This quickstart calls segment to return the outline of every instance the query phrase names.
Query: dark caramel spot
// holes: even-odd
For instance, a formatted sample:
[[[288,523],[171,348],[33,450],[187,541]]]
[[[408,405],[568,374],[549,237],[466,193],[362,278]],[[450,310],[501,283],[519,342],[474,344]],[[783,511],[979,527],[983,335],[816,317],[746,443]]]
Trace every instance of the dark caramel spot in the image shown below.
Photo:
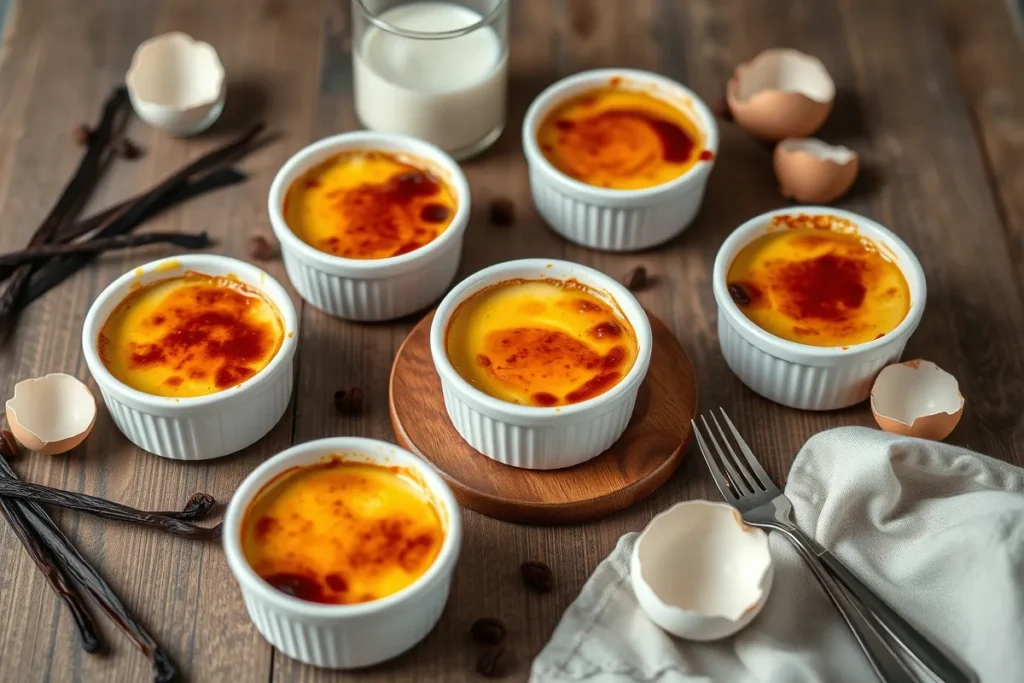
[[[450,212],[448,208],[441,204],[431,203],[426,205],[421,209],[420,216],[421,220],[430,223],[443,223],[448,219]]]
[[[531,397],[534,403],[539,406],[547,407],[556,405],[558,402],[558,398],[552,394],[545,392],[536,392]]]
[[[590,335],[597,339],[602,339],[608,337],[620,337],[622,334],[622,330],[620,326],[613,322],[605,321],[593,327],[590,331]]]

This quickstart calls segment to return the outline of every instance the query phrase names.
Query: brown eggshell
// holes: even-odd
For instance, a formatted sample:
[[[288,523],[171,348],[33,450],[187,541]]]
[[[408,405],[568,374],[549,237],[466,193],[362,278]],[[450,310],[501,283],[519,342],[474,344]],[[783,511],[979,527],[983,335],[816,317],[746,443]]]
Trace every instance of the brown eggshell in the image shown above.
[[[792,137],[808,137],[821,127],[831,112],[835,95],[834,83],[822,63],[817,58],[789,49],[773,49],[762,52],[749,62],[737,66],[727,85],[726,99],[733,117],[740,126],[759,138],[773,142]]]
[[[887,366],[877,377],[871,392],[871,402],[872,412],[880,428],[885,431],[906,436],[940,441],[949,436],[961,418],[965,402],[954,377],[929,361],[914,360]]]
[[[814,138],[788,138],[777,144],[774,153],[774,169],[782,196],[807,204],[826,204],[837,199],[849,191],[855,180],[859,169],[859,157],[849,149],[830,145]]]
[[[6,402],[6,414],[10,429],[16,440],[26,449],[45,455],[54,455],[66,452],[78,446],[90,433],[95,423],[97,410],[94,396],[85,384],[70,375],[55,373],[38,378],[25,380],[15,385],[15,395]]]

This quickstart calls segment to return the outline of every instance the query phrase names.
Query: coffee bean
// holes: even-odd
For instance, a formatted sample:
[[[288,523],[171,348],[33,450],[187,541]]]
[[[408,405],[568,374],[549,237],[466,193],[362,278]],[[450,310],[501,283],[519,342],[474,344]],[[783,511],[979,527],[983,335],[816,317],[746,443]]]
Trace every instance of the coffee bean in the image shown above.
[[[472,625],[470,630],[473,640],[484,645],[496,645],[503,641],[507,632],[505,625],[500,619],[492,617],[483,617],[476,620]]]
[[[545,564],[538,561],[528,561],[521,564],[521,576],[526,586],[538,592],[546,593],[552,590],[554,582],[552,570]]]

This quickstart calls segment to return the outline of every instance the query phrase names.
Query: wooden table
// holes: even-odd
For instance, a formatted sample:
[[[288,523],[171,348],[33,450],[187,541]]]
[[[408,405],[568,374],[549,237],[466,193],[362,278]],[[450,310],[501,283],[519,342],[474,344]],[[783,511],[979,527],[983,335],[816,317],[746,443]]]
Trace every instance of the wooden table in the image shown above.
[[[617,276],[642,263],[658,280],[639,299],[672,326],[697,368],[703,409],[726,405],[779,481],[807,436],[837,425],[873,423],[867,406],[826,414],[803,413],[776,406],[750,392],[727,370],[718,348],[710,274],[715,251],[732,228],[761,211],[784,205],[776,191],[769,148],[723,122],[721,151],[701,214],[687,233],[661,249],[634,255],[602,254],[568,244],[545,227],[530,202],[518,130],[527,104],[546,85],[577,70],[614,65],[652,69],[684,82],[710,101],[719,99],[734,65],[771,46],[789,45],[821,57],[838,84],[838,102],[820,137],[856,148],[865,166],[853,193],[838,204],[878,219],[905,239],[923,262],[929,285],[929,306],[906,355],[931,359],[958,377],[968,408],[951,441],[1021,464],[1024,391],[1024,123],[1024,54],[1015,16],[1003,0],[798,0],[782,3],[735,0],[514,0],[511,23],[511,98],[508,129],[492,151],[465,165],[475,205],[460,275],[502,260],[536,255],[583,262]],[[180,29],[217,46],[230,78],[227,112],[213,131],[197,139],[177,142],[135,121],[130,136],[148,151],[143,160],[119,163],[95,199],[97,208],[145,189],[256,117],[263,117],[280,137],[245,163],[248,182],[195,200],[150,222],[145,229],[210,231],[220,241],[215,251],[244,258],[250,234],[269,234],[265,200],[274,171],[296,150],[318,137],[354,128],[348,0],[107,0],[23,0],[15,2],[0,60],[0,245],[5,251],[25,244],[79,161],[70,131],[80,122],[95,120],[105,94],[123,78],[136,44],[156,33]],[[477,677],[467,627],[479,615],[499,615],[509,625],[516,680],[526,680],[530,663],[585,580],[623,533],[641,529],[653,515],[681,498],[717,497],[700,457],[693,452],[671,483],[632,509],[599,522],[556,528],[518,526],[466,513],[465,545],[447,611],[426,641],[394,662],[354,676],[314,670],[275,653],[250,624],[218,544],[189,542],[128,526],[61,514],[55,518],[194,681],[469,680]],[[120,435],[104,408],[86,445],[66,457],[28,457],[16,465],[23,478],[154,509],[173,508],[199,489],[225,501],[254,466],[293,443],[333,435],[358,435],[393,440],[387,409],[387,383],[392,357],[414,320],[372,325],[348,324],[303,306],[293,408],[267,437],[242,453],[200,465],[169,461],[141,452]],[[71,622],[6,525],[0,531],[0,681],[145,681],[150,666],[128,641],[101,619],[112,653],[88,657],[78,648]],[[0,355],[0,384],[8,397],[16,381],[58,370],[89,378],[79,345],[86,307],[104,286],[131,267],[170,252],[154,247],[101,259],[31,307]],[[517,578],[520,561],[535,558],[548,562],[557,574],[557,589],[547,596],[528,593]],[[336,388],[361,386],[368,402],[362,416],[340,416],[331,402]],[[517,224],[505,230],[488,225],[486,206],[504,195],[517,204]],[[286,282],[280,261],[267,265],[272,274]]]

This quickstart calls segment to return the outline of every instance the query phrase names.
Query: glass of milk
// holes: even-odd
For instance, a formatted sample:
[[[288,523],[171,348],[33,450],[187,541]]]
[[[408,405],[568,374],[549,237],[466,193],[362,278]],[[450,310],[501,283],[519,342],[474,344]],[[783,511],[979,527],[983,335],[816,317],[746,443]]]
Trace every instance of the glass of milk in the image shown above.
[[[487,149],[500,135],[506,122],[508,0],[352,0],[354,81],[356,114],[365,127],[375,131],[412,135],[436,145],[457,159],[466,159]]]

